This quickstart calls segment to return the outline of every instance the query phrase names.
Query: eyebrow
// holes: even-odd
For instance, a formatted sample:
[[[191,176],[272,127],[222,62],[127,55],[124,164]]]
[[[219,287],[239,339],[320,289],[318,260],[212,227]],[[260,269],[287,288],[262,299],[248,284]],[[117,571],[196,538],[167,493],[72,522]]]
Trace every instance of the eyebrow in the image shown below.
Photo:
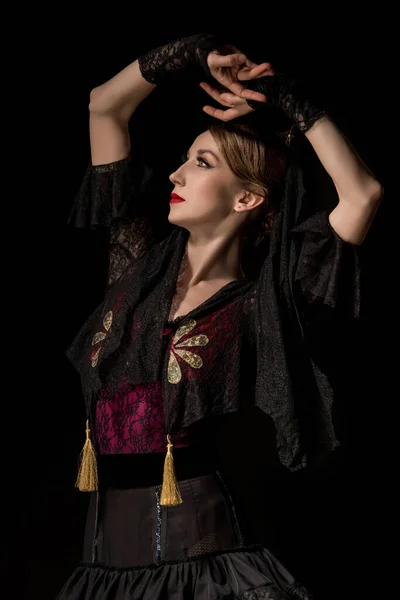
[[[200,149],[195,153],[201,155],[207,153],[211,154],[215,159],[216,161],[220,162],[220,158],[211,150],[207,149]],[[186,156],[189,157],[189,151],[187,151]]]

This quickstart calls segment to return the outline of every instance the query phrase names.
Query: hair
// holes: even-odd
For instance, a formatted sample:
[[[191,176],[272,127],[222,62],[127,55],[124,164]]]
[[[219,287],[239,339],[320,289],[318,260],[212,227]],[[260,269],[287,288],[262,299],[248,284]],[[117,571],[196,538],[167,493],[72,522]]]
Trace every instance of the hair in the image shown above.
[[[257,246],[270,233],[274,218],[279,209],[280,201],[282,194],[287,162],[288,151],[284,142],[276,133],[259,131],[251,123],[237,120],[231,122],[213,121],[206,126],[214,138],[224,159],[238,181],[250,192],[265,197],[264,201],[248,221],[245,236],[248,243],[253,246]]]

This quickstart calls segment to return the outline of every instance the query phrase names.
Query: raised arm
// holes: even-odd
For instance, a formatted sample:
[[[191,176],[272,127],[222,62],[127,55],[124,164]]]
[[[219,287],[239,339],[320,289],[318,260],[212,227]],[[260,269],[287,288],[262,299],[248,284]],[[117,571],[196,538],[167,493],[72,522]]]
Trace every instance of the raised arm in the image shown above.
[[[249,82],[249,87],[265,94],[267,98],[267,104],[280,108],[291,124],[306,136],[313,147],[321,163],[333,181],[338,195],[338,203],[329,216],[330,225],[344,241],[354,245],[359,245],[364,241],[383,196],[383,188],[336,125],[332,121],[323,109],[313,104],[301,85],[281,74],[265,77]],[[261,104],[248,101],[249,106],[256,108]]]
[[[187,70],[198,70],[199,79],[209,76],[206,57],[218,44],[217,39],[211,34],[199,34],[175,40],[143,54],[109,80],[91,91],[89,110],[91,161],[70,216],[70,223],[79,227],[106,227],[110,229],[109,275],[108,284],[112,284],[122,277],[133,264],[143,256],[153,243],[160,238],[160,220],[157,214],[157,194],[164,198],[165,190],[154,173],[139,160],[140,153],[134,146],[138,140],[131,141],[129,133],[129,123],[136,109],[158,84],[168,80],[171,75],[184,75]]]
[[[211,72],[220,85],[226,89],[222,92],[206,83],[200,84],[206,92],[226,108],[224,110],[209,106],[204,107],[205,112],[216,118],[227,121],[261,108],[271,106],[279,109],[287,119],[289,128],[296,129],[306,136],[313,147],[321,163],[333,181],[338,195],[338,203],[329,216],[329,222],[340,238],[353,245],[360,245],[366,236],[383,196],[383,188],[339,129],[332,121],[323,109],[313,104],[304,92],[301,85],[280,73],[275,74],[271,68],[269,73],[257,74],[247,72],[243,69],[229,73],[235,75],[234,79],[223,78],[220,73],[221,69],[217,64],[221,59],[216,55],[210,55],[216,64],[211,66]],[[244,84],[244,88],[259,92],[267,98],[262,102],[250,99],[243,94],[239,84]],[[224,57],[226,61],[230,58]]]
[[[207,54],[218,46],[218,40],[211,34],[199,34],[178,39],[145,53],[104,84],[93,89],[90,96],[90,133],[92,164],[96,165],[113,162],[127,157],[130,151],[130,143],[128,131],[128,123],[137,107],[151,92],[157,85],[167,80],[171,74],[182,73],[186,70],[196,68],[201,72],[203,77],[208,75]]]
[[[382,187],[338,128],[328,117],[323,116],[313,124],[305,134],[310,142],[323,166],[332,179],[338,195],[339,202],[329,215],[329,220],[332,227],[343,240],[355,245],[361,245],[370,227],[383,195]]]
[[[144,166],[130,160],[131,144],[129,133],[129,122],[135,110],[156,86],[148,82],[142,77],[139,66],[140,61],[136,60],[111,79],[90,92],[89,122],[91,159],[69,220],[74,225],[80,227],[105,227],[109,229],[109,241],[107,277],[107,287],[111,286],[123,276],[146,252],[155,240],[150,222],[141,206],[141,196],[148,186],[150,171]]]
[[[278,278],[284,287],[287,281],[298,302],[297,314],[302,313],[302,324],[316,311],[309,312],[309,307],[327,306],[331,308],[340,307],[343,315],[360,316],[361,255],[357,248],[365,238],[383,197],[383,188],[336,125],[332,121],[325,111],[311,101],[301,84],[269,69],[269,73],[254,78],[247,72],[229,70],[229,77],[222,78],[219,71],[223,66],[218,55],[212,55],[215,66],[210,65],[211,73],[223,89],[201,82],[201,87],[224,108],[205,105],[202,109],[209,115],[223,121],[229,121],[257,110],[261,122],[265,113],[267,119],[276,119],[277,130],[282,133],[286,132],[287,142],[293,134],[304,135],[311,144],[322,165],[331,178],[337,192],[337,204],[330,210],[326,210],[326,202],[317,211],[313,202],[314,213],[307,209],[302,166],[295,160],[289,163],[285,191],[281,207],[281,219],[276,219],[275,235],[273,239],[279,246],[276,251],[281,258]],[[233,91],[232,80],[236,78],[249,89],[263,93],[267,101],[259,102],[244,97],[236,85],[237,93]],[[268,280],[261,277],[258,288],[261,296],[268,295]],[[268,275],[268,258],[261,272]],[[329,310],[325,315],[334,313]]]
[[[139,59],[129,65],[107,82],[93,89],[90,95],[89,113],[90,135],[91,158],[93,166],[114,162],[124,159],[129,155],[131,148],[128,128],[129,122],[134,112],[139,105],[151,92],[157,86],[145,80],[140,72]]]

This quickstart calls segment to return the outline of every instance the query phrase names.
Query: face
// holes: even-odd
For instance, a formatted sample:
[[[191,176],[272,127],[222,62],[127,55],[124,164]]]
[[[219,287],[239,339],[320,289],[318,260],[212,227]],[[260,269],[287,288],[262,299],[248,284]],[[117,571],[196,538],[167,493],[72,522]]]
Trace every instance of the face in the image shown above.
[[[204,230],[208,229],[215,233],[234,215],[234,207],[240,192],[240,186],[224,160],[213,137],[210,132],[206,131],[197,137],[187,153],[187,159],[175,172],[170,175],[170,181],[174,184],[170,205],[169,222],[184,227],[191,231],[200,228]],[[178,195],[183,202],[173,196]]]

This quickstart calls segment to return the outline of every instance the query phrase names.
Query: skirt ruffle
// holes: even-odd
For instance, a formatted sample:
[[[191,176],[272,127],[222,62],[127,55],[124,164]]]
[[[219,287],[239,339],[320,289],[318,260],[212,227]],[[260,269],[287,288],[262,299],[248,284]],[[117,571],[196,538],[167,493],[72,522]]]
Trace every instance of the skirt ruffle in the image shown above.
[[[269,550],[261,545],[210,553],[186,559],[129,568],[115,568],[96,563],[80,563],[63,586],[56,600],[287,600],[291,599],[312,600],[311,594],[302,586],[295,581],[293,577]]]

